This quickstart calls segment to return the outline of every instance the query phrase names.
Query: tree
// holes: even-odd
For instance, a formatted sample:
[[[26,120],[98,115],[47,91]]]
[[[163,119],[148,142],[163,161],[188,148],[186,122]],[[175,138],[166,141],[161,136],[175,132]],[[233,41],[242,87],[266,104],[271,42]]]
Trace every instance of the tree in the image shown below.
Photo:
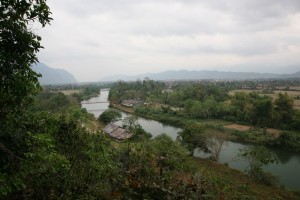
[[[31,69],[31,65],[38,61],[36,54],[42,47],[40,43],[41,38],[28,28],[29,23],[39,24],[43,27],[51,21],[49,8],[46,3],[46,0],[32,1],[34,0],[1,0],[0,5],[0,106],[0,177],[6,176],[9,177],[3,190],[1,182],[0,198],[4,195],[11,192],[17,191],[25,187],[22,178],[29,173],[27,169],[22,168],[22,164],[31,150],[28,141],[31,137],[29,135],[29,127],[27,127],[30,122],[26,120],[25,111],[32,101],[34,95],[36,95],[40,89],[38,79],[39,75]],[[41,138],[35,137],[38,141]]]
[[[214,96],[211,96],[209,97],[204,101],[202,105],[203,109],[203,112],[204,118],[209,119],[214,109],[216,108],[217,104],[217,103],[213,97]]]
[[[254,104],[254,105],[256,112],[256,117],[255,115],[256,120],[256,124],[260,125],[261,126],[267,126],[272,125],[272,122],[274,111],[272,100],[272,99],[268,97],[265,97],[261,99],[257,99]]]
[[[115,109],[110,108],[110,109],[105,110],[99,117],[98,120],[104,123],[104,124],[108,124],[115,121],[118,121],[122,116],[121,112]]]
[[[0,6],[0,88],[0,102],[1,106],[0,111],[0,119],[4,119],[9,113],[20,111],[27,107],[31,101],[33,96],[40,90],[38,79],[39,75],[31,69],[31,65],[38,61],[36,54],[42,47],[40,43],[41,38],[28,28],[29,23],[39,22],[43,27],[51,21],[49,8],[46,3],[46,0],[33,1],[23,0],[2,0]]]
[[[248,163],[248,169],[246,169],[246,173],[250,176],[258,180],[262,181],[266,181],[265,178],[265,174],[263,170],[263,166],[274,163],[278,163],[277,159],[274,154],[272,154],[269,150],[262,146],[255,146],[251,147],[247,147],[243,149],[241,149],[238,155],[238,157],[246,159]]]
[[[207,148],[205,142],[205,137],[204,133],[205,127],[193,124],[188,124],[184,129],[184,130],[178,133],[179,136],[183,145],[185,145],[188,150],[189,150],[191,155],[193,155],[195,147],[196,148],[200,148],[206,150],[207,150]]]
[[[223,146],[226,141],[227,137],[226,133],[225,133],[214,131],[214,132],[207,134],[205,142],[208,150],[211,154],[214,161],[218,162],[219,161],[219,157]]]
[[[283,122],[290,122],[292,120],[293,114],[293,106],[294,100],[285,93],[286,94],[279,93],[277,98],[274,103],[275,105],[275,110],[279,113],[280,117],[280,120]]]
[[[71,103],[67,96],[60,92],[58,93],[57,93],[53,95],[49,98],[49,102],[48,103],[50,107],[50,110],[55,111],[60,111],[66,109]]]
[[[132,115],[125,117],[123,120],[123,125],[126,129],[127,128],[132,131],[137,124],[138,117],[134,115]]]
[[[184,148],[180,143],[176,141],[174,142],[171,137],[165,134],[162,134],[157,136],[152,140],[150,142],[154,152],[155,152],[157,164],[160,169],[160,175],[164,174],[163,173],[163,172],[181,167],[183,161],[185,160],[188,153],[187,149]]]

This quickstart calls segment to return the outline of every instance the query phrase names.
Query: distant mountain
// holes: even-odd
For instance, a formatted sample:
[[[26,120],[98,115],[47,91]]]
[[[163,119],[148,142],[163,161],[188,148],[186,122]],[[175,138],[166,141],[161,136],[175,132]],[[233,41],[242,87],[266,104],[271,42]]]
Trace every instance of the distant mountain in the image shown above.
[[[144,74],[133,76],[124,76],[118,75],[120,76],[107,77],[101,81],[114,81],[118,80],[131,81],[139,79],[143,79],[147,77],[153,80],[240,80],[263,79],[277,79],[296,78],[300,78],[300,71],[296,73],[290,74],[279,74],[265,73],[243,72],[233,72],[211,71],[207,70],[195,71],[196,70],[191,71],[185,70],[176,71],[170,70],[172,71],[167,71],[160,73],[152,73]]]
[[[63,69],[55,69],[50,67],[43,63],[39,63],[37,64],[32,66],[33,70],[36,72],[41,74],[43,76],[39,78],[39,81],[41,85],[57,84],[61,84],[74,83],[78,82],[71,73]]]

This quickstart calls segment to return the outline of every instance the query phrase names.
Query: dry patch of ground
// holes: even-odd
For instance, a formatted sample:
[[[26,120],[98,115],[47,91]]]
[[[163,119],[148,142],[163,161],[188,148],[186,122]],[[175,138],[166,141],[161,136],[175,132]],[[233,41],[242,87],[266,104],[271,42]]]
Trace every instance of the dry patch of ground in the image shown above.
[[[226,128],[234,129],[240,131],[249,131],[251,127],[249,126],[235,124],[232,124],[224,126]]]
[[[80,93],[82,91],[80,90],[62,90],[61,92],[66,95],[71,95],[76,93]]]
[[[300,100],[297,99],[297,101],[295,98],[294,103],[294,108],[300,110]]]
[[[266,129],[268,134],[272,135],[274,138],[278,138],[280,135],[280,130],[276,129],[273,129],[270,128]]]

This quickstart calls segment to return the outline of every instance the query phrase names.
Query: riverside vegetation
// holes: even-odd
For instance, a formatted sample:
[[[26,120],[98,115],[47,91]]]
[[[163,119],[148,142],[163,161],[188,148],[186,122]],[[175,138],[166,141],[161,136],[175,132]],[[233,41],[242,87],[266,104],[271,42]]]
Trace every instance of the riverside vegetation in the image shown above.
[[[0,51],[1,55],[0,66],[0,99],[1,103],[0,112],[0,199],[275,199],[299,199],[299,194],[273,187],[268,187],[252,180],[238,172],[221,165],[189,157],[187,148],[178,141],[174,141],[165,135],[159,136],[151,140],[146,137],[140,137],[121,143],[115,141],[103,134],[96,119],[79,106],[81,99],[76,95],[67,96],[62,93],[44,90],[40,87],[37,79],[39,75],[32,71],[31,64],[37,61],[36,54],[41,47],[40,42],[41,38],[27,28],[28,24],[34,22],[39,23],[44,26],[51,22],[50,11],[45,1],[1,1],[1,11]],[[94,129],[88,124],[95,124]],[[162,84],[153,82],[154,86]],[[159,92],[159,87],[153,91]]]
[[[229,94],[232,90],[240,89],[242,87],[249,87],[256,83],[258,85],[268,87],[269,82],[265,81],[255,82],[195,82],[175,82],[171,88],[162,82],[150,81],[125,83],[121,81],[117,83],[111,88],[109,98],[113,105],[142,116],[185,128],[186,135],[192,132],[190,129],[196,129],[199,131],[194,131],[196,135],[192,134],[190,138],[195,139],[198,135],[206,130],[214,130],[223,132],[228,134],[229,139],[238,141],[254,143],[285,149],[297,152],[300,152],[300,111],[294,108],[294,101],[298,97],[292,97],[283,92],[278,94],[275,99],[263,93],[259,93],[255,91],[246,92],[242,91]],[[119,106],[124,99],[142,99],[146,101],[146,106],[138,106],[133,109],[123,108]],[[247,130],[232,129],[227,127],[232,124],[239,124],[249,126]],[[290,85],[296,84],[300,85],[299,81],[291,80]],[[274,81],[278,84],[282,81]],[[283,83],[288,84],[288,80]]]

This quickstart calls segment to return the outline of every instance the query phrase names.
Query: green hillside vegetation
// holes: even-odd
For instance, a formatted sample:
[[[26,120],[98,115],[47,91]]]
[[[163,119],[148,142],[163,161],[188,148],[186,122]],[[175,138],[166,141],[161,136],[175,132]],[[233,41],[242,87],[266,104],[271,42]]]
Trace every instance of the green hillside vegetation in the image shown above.
[[[37,61],[36,53],[41,49],[40,38],[26,26],[34,22],[45,26],[51,22],[50,11],[45,1],[16,1],[2,1],[0,22],[3,27],[0,32],[0,76],[0,99],[1,103],[0,112],[0,199],[131,199],[275,199],[299,199],[299,194],[286,190],[273,187],[267,187],[236,171],[215,163],[189,157],[189,150],[179,141],[175,141],[163,134],[151,140],[147,137],[133,137],[131,141],[119,142],[113,140],[101,131],[101,127],[93,116],[80,107],[81,96],[67,96],[60,92],[55,92],[39,87],[38,74],[32,71],[31,65]],[[140,93],[155,99],[159,93],[161,83],[144,84],[151,89]],[[87,124],[95,124],[94,128]]]

